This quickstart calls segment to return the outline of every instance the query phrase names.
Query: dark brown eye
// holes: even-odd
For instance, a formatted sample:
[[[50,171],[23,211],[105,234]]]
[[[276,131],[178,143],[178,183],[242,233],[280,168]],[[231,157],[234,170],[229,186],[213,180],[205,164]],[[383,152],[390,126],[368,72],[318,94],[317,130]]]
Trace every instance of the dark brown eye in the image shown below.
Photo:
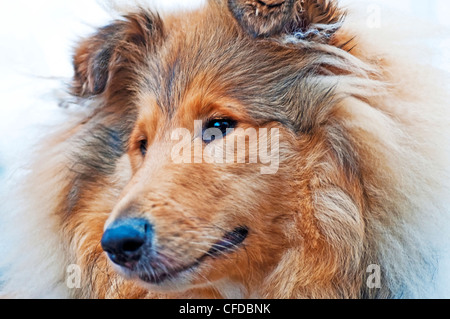
[[[204,128],[203,134],[203,138],[204,142],[208,143],[215,140],[215,139],[219,139],[224,137],[229,133],[237,126],[237,122],[235,120],[231,119],[215,119],[208,121]],[[215,132],[216,131],[222,133],[218,136],[213,134],[212,135],[210,134]],[[212,129],[215,129],[215,131],[212,131]]]
[[[141,154],[145,157],[147,153],[148,141],[146,139],[139,141],[139,146]]]

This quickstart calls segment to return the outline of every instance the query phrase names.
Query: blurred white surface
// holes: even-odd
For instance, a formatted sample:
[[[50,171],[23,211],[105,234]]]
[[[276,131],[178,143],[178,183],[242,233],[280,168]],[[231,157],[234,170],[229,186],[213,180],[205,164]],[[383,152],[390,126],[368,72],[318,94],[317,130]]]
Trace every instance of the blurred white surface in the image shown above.
[[[72,74],[71,56],[74,43],[82,36],[89,34],[96,27],[104,25],[111,17],[95,0],[39,0],[35,1],[23,0],[2,0],[0,6],[0,176],[21,160],[29,146],[35,141],[41,127],[60,119],[56,101],[53,97],[53,92],[61,88],[62,79],[69,79]],[[450,28],[450,0],[393,0],[366,1],[368,5],[387,5],[407,15],[412,15],[421,23],[437,23],[444,27]],[[439,60],[432,62],[443,68],[450,70],[450,36],[443,40],[433,42],[433,49],[441,54]],[[154,0],[149,2],[162,10],[195,6],[204,0]],[[441,281],[444,287],[450,285],[450,260],[449,265],[444,267]],[[432,42],[433,35],[429,34]],[[115,2],[129,2],[120,0]],[[352,0],[341,1],[347,3]]]

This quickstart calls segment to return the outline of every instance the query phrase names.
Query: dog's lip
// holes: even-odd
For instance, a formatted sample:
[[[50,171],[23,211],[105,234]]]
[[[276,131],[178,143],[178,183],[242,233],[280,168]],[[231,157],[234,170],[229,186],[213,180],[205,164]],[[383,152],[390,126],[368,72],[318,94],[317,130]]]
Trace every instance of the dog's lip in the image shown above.
[[[208,252],[199,258],[193,263],[187,266],[176,268],[159,273],[155,271],[151,273],[143,273],[138,276],[143,281],[150,284],[160,284],[169,279],[174,279],[182,273],[195,269],[207,259],[210,258],[215,258],[221,255],[237,250],[246,239],[249,233],[249,229],[245,226],[241,226],[225,234],[223,238],[212,246]]]
[[[220,241],[215,243],[204,257],[209,257],[207,256],[215,257],[223,253],[231,251],[237,249],[239,245],[243,243],[248,236],[249,230],[246,226],[242,226],[236,228],[231,232],[226,233],[224,237]]]

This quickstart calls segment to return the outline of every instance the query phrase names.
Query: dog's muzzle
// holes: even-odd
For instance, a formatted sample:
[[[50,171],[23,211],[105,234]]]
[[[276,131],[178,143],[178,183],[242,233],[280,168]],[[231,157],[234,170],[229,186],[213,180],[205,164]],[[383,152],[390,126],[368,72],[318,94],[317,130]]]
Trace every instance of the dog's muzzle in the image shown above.
[[[155,235],[154,228],[147,220],[138,218],[127,218],[120,219],[111,224],[105,232],[101,241],[101,246],[113,263],[123,268],[126,273],[131,273],[147,283],[154,284],[159,284],[169,278],[173,279],[182,272],[196,268],[207,258],[218,258],[223,255],[238,250],[249,234],[249,229],[244,226],[238,227],[224,235],[221,240],[213,244],[210,249],[193,263],[188,265],[182,266],[168,265],[168,260],[163,260],[156,250],[153,244]]]

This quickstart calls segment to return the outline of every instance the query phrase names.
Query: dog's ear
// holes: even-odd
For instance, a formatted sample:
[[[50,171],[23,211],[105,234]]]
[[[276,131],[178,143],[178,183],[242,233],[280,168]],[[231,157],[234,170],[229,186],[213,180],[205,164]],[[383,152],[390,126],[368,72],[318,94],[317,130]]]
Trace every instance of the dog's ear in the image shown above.
[[[147,11],[140,11],[142,12],[126,15],[123,20],[118,20],[109,25],[98,30],[97,33],[81,42],[76,49],[73,60],[74,70],[74,76],[72,84],[72,93],[77,96],[86,98],[101,94],[107,89],[116,70],[123,70],[132,67],[133,63],[138,63],[145,60],[145,57],[163,36],[164,33],[162,21],[159,16]]]
[[[229,8],[244,30],[254,37],[267,37],[276,36],[282,34],[295,34],[300,37],[305,38],[313,38],[328,37],[337,30],[344,16],[344,12],[338,7],[336,0],[227,0]]]

